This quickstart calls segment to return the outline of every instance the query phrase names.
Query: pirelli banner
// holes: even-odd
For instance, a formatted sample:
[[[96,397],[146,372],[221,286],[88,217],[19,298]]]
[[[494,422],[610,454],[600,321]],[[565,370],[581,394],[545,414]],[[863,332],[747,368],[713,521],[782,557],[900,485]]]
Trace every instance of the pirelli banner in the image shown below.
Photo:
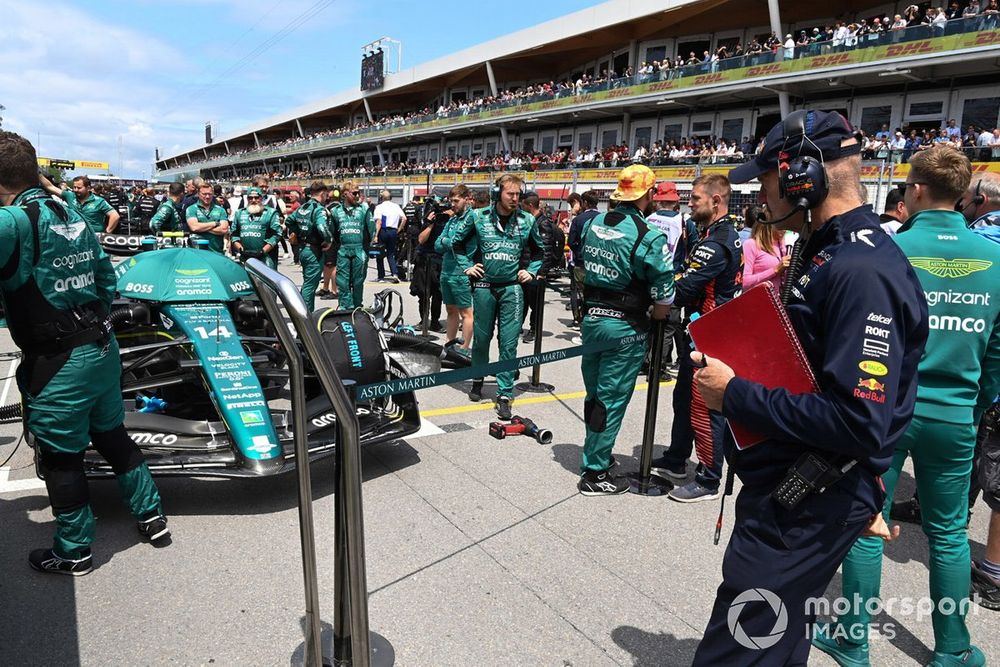
[[[38,165],[43,168],[55,168],[65,170],[78,170],[98,172],[109,172],[109,163],[105,162],[60,159],[54,158],[39,157],[37,160]]]

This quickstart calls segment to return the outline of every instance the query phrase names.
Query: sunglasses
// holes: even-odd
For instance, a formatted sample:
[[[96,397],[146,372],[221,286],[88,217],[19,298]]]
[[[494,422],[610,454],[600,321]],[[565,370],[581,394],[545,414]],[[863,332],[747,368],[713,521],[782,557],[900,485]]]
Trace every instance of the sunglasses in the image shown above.
[[[259,200],[262,198],[259,196],[254,195],[247,198],[250,200]]]

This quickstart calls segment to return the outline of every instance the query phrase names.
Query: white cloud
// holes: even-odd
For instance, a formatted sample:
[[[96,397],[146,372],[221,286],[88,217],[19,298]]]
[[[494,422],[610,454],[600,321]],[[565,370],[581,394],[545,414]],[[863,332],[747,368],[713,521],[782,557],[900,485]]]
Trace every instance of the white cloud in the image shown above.
[[[5,10],[5,39],[0,41],[0,89],[3,93],[2,103],[6,106],[5,127],[40,145],[40,155],[68,159],[105,161],[117,172],[121,161],[127,176],[149,171],[154,143],[162,139],[176,142],[176,137],[160,137],[152,130],[158,107],[171,101],[168,92],[159,90],[153,77],[160,63],[173,62],[184,68],[186,56],[166,42],[138,31],[102,22],[67,3],[9,3]],[[175,124],[196,126],[185,113],[171,118]],[[119,160],[118,139],[122,140],[123,154]]]
[[[78,3],[61,0],[4,3],[4,35],[0,42],[0,103],[5,106],[3,125],[40,144],[40,156],[109,162],[113,172],[129,177],[149,172],[155,146],[167,155],[201,145],[205,121],[217,121],[221,132],[233,131],[299,103],[303,97],[317,97],[288,84],[288,70],[302,71],[302,67],[323,67],[326,42],[315,35],[326,35],[358,9],[355,0],[191,0]],[[295,18],[318,7],[323,9],[309,25],[297,25],[262,54],[254,54]]]

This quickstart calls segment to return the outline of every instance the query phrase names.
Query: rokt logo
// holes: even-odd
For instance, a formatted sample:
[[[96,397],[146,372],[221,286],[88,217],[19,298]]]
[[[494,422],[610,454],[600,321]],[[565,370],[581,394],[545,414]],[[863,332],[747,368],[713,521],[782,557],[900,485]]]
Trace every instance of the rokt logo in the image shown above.
[[[727,617],[728,627],[733,637],[741,646],[753,650],[761,650],[769,648],[777,644],[783,636],[788,627],[788,614],[784,604],[776,594],[766,589],[760,588],[756,588],[745,591],[736,597],[730,606]],[[766,602],[770,607],[775,617],[775,623],[767,635],[751,637],[747,635],[739,621],[743,608],[748,604],[754,602]]]

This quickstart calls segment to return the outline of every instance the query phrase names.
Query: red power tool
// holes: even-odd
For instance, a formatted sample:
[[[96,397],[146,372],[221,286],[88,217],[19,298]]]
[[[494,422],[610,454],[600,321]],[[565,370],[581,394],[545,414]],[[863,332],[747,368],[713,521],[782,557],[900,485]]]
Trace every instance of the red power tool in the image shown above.
[[[489,426],[489,434],[496,439],[503,439],[508,436],[517,435],[524,435],[534,438],[539,444],[550,444],[552,440],[552,432],[546,429],[541,429],[530,419],[518,416],[513,416],[509,425],[501,422],[492,422]]]

